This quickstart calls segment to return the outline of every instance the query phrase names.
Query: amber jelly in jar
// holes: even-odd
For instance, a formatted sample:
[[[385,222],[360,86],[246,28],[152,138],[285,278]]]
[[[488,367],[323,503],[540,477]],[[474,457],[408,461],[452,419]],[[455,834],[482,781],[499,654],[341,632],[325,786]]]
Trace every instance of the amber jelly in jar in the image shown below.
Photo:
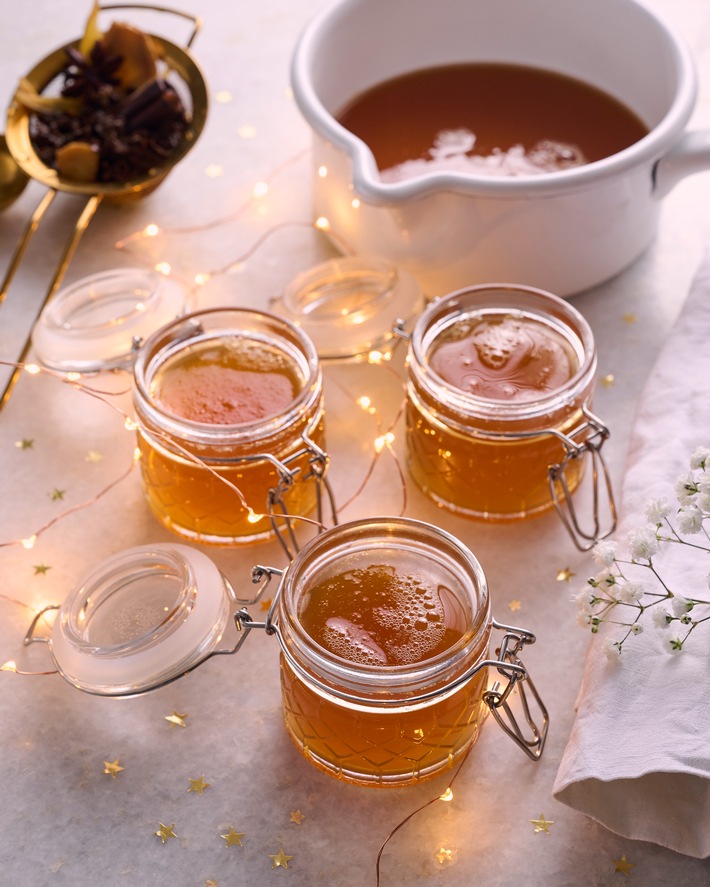
[[[528,679],[516,650],[535,638],[523,630],[511,629],[504,642],[507,650],[499,661],[487,658],[493,623],[485,575],[473,554],[449,534],[429,524],[402,518],[377,518],[340,525],[309,541],[285,572],[265,628],[279,635],[284,721],[292,741],[310,762],[330,775],[355,784],[384,787],[419,783],[451,768],[476,741],[487,711],[507,708],[507,698],[514,684]],[[520,729],[508,730],[532,758],[540,757],[548,718],[533,687],[546,724],[540,732],[528,718],[533,739],[522,741]],[[499,671],[507,678],[506,690],[488,687],[489,673]]]
[[[183,316],[152,334],[139,351],[134,370],[134,397],[143,480],[148,503],[159,521],[177,534],[199,543],[233,545],[269,539],[279,527],[279,518],[269,516],[285,509],[292,516],[308,516],[315,508],[327,461],[324,449],[324,413],[321,372],[316,350],[308,336],[294,325],[271,314],[247,309],[208,309]]]
[[[431,304],[417,321],[410,340],[407,367],[407,463],[410,474],[423,492],[444,508],[474,518],[497,521],[521,519],[564,505],[571,509],[570,498],[581,482],[586,452],[593,456],[595,486],[599,468],[604,476],[613,517],[613,502],[606,469],[598,452],[609,431],[590,411],[596,372],[596,352],[591,329],[581,314],[566,301],[540,290],[512,285],[482,285],[455,292]],[[573,509],[569,518],[561,511],[569,529],[577,530],[580,547],[601,537],[596,510],[594,530],[588,534],[580,530]]]

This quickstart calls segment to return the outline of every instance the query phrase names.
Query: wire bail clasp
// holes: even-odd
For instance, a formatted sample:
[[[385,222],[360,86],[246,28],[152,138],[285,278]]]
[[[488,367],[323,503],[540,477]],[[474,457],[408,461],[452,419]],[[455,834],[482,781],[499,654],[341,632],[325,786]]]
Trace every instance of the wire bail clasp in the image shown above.
[[[501,728],[530,758],[536,761],[541,758],[546,740],[549,724],[549,716],[546,708],[528,673],[517,654],[524,646],[535,642],[535,635],[524,629],[503,625],[492,619],[492,627],[505,632],[500,648],[496,651],[499,661],[495,664],[500,675],[507,679],[507,684],[503,688],[497,679],[490,688],[484,692],[483,699]],[[528,728],[528,736],[524,733],[509,703],[509,698],[513,690],[517,690],[523,716]],[[525,684],[526,685],[541,717],[541,724],[538,728],[531,711]]]
[[[271,458],[278,474],[278,480],[275,486],[268,490],[267,499],[267,514],[273,530],[287,557],[291,560],[295,557],[299,550],[294,528],[294,519],[289,513],[284,497],[292,487],[301,468],[290,469],[288,465],[305,456],[308,460],[308,467],[302,478],[303,482],[311,480],[315,483],[318,532],[325,528],[323,499],[326,495],[333,525],[338,525],[337,509],[333,492],[327,477],[327,472],[330,460],[329,455],[304,433],[300,436],[304,446],[282,461]]]
[[[587,552],[598,542],[608,537],[616,528],[617,514],[610,475],[600,449],[610,434],[608,427],[583,404],[582,411],[585,420],[568,434],[556,432],[565,449],[565,454],[561,462],[548,465],[548,481],[551,495],[556,511],[578,550]],[[593,527],[591,532],[585,531],[580,525],[567,481],[566,470],[573,461],[584,457],[588,453],[590,457],[592,469]],[[604,531],[600,531],[601,493],[602,486],[605,491],[610,517],[610,525]]]

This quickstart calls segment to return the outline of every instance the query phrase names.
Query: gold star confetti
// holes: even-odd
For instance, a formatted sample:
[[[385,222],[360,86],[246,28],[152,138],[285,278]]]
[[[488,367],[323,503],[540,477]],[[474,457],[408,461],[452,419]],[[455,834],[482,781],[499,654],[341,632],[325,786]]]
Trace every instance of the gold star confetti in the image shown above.
[[[205,782],[203,774],[197,779],[193,779],[189,778],[188,780],[190,784],[187,790],[189,792],[195,792],[202,796],[205,789],[211,785]]]
[[[288,867],[288,861],[294,858],[294,857],[285,854],[282,848],[280,848],[278,854],[273,855],[269,854],[269,856],[273,861],[272,868],[283,867],[287,869]]]
[[[630,312],[623,315],[623,321],[628,324],[632,324],[636,322],[638,317],[633,313]]]
[[[600,379],[600,383],[604,388],[609,388],[615,383],[615,378],[613,374],[607,374]]]
[[[302,814],[300,810],[296,810],[290,813],[290,821],[298,825],[300,825],[305,818],[304,814]]]
[[[174,823],[169,826],[159,822],[159,829],[154,834],[159,837],[164,845],[169,838],[176,838],[178,837],[174,830]]]
[[[32,449],[34,445],[34,439],[22,439],[15,442],[15,446],[23,450]]]
[[[260,607],[262,611],[267,611],[271,608],[272,601],[273,600],[269,599],[260,602]]]
[[[210,163],[205,169],[205,173],[207,177],[214,178],[218,178],[222,176],[224,172],[224,169],[222,165],[217,163]]]
[[[118,758],[111,762],[103,761],[104,767],[103,773],[109,775],[114,779],[116,778],[117,774],[125,769],[125,768],[119,765],[119,760]]]
[[[242,846],[241,838],[243,838],[246,833],[237,833],[232,825],[229,831],[227,834],[222,834],[221,836],[226,842],[227,847],[235,845],[238,846]]]
[[[89,450],[84,459],[85,462],[93,463],[97,463],[103,460],[104,457],[103,454],[97,451]]]
[[[559,582],[568,582],[576,575],[568,566],[561,569],[557,572],[556,579]]]
[[[56,488],[51,492],[50,497],[52,501],[56,501],[63,500],[67,491],[57,488]]]
[[[34,565],[34,575],[43,575],[47,573],[52,567],[44,564]]]
[[[171,728],[175,726],[186,727],[185,719],[189,716],[185,713],[178,713],[175,709],[171,715],[164,718],[170,723]]]
[[[554,824],[554,821],[550,821],[545,819],[544,814],[541,813],[539,818],[536,820],[529,820],[534,826],[534,833],[542,832],[548,835],[550,834],[549,827]]]
[[[219,885],[217,881],[212,879],[207,879],[205,882],[204,887],[219,887]]]
[[[628,876],[629,876],[632,868],[635,867],[635,864],[628,861],[625,854],[619,859],[613,860],[615,867],[615,872],[620,872]]]
[[[520,600],[514,599],[508,603],[509,609],[514,612],[520,610],[522,605]]]
[[[220,90],[215,95],[215,99],[218,103],[225,104],[232,102],[232,93],[226,90]]]
[[[455,854],[453,849],[441,847],[437,851],[434,855],[438,862],[442,865],[452,862]]]

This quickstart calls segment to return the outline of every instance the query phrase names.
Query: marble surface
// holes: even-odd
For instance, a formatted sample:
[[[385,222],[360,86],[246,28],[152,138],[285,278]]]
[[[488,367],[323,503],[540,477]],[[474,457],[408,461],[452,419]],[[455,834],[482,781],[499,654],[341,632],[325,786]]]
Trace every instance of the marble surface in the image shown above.
[[[280,879],[293,885],[375,885],[377,850],[404,817],[446,789],[447,777],[416,788],[381,792],[347,786],[318,773],[292,747],[281,722],[277,643],[254,632],[237,657],[219,657],[167,688],[130,700],[103,699],[78,692],[57,676],[0,673],[0,885],[67,885],[264,885]],[[553,800],[552,785],[571,724],[588,636],[577,627],[570,595],[591,569],[590,556],[578,553],[553,515],[515,526],[484,526],[442,514],[409,486],[405,514],[430,520],[454,532],[478,554],[488,577],[497,617],[527,625],[539,638],[525,659],[550,710],[551,727],[544,758],[538,765],[527,760],[490,722],[456,781],[453,801],[428,805],[391,838],[381,858],[381,885],[402,885],[614,885],[625,881],[612,862],[624,855],[634,864],[628,882],[651,886],[710,884],[710,863],[621,838]],[[187,277],[233,265],[202,288],[198,303],[267,305],[293,276],[333,253],[310,223],[309,133],[288,93],[288,63],[293,41],[322,0],[266,0],[248,5],[202,0],[198,8],[206,23],[193,49],[209,84],[212,101],[208,124],[197,146],[154,195],[130,207],[101,206],[67,272],[67,283],[104,268],[165,261]],[[52,378],[23,376],[0,417],[0,543],[25,538],[45,527],[31,551],[17,544],[0,547],[0,657],[32,672],[49,668],[45,646],[21,647],[32,614],[45,604],[59,602],[88,570],[122,547],[170,538],[148,514],[137,471],[96,498],[129,468],[134,442],[113,405],[130,410],[126,376],[94,380],[113,396],[93,399]],[[681,306],[710,234],[710,173],[682,181],[665,201],[657,239],[643,257],[617,279],[573,299],[595,329],[601,376],[613,376],[613,385],[599,387],[595,408],[613,430],[606,452],[615,484],[620,484],[638,394]],[[367,471],[376,428],[354,404],[354,397],[368,393],[388,423],[395,415],[402,395],[396,372],[342,366],[326,372],[333,485],[340,501],[349,500]],[[34,319],[59,252],[80,208],[78,199],[60,194],[49,211],[0,310],[0,359],[14,361]],[[0,85],[8,97],[18,77],[42,55],[81,31],[85,11],[73,0],[15,4],[11,21],[0,32]],[[654,0],[651,4],[677,25],[695,53],[702,83],[693,127],[710,126],[710,11],[703,0]],[[342,519],[400,511],[404,493],[390,457],[380,459],[368,485],[343,512]],[[283,554],[271,543],[251,550],[210,552],[238,588],[246,585],[253,562],[283,566]],[[43,188],[32,182],[18,202],[0,216],[0,269],[4,266]],[[136,242],[132,256],[115,245],[151,222],[167,230],[164,236]],[[161,18],[155,28],[184,40],[185,23]],[[173,824],[178,838],[164,844],[154,835],[160,823]],[[252,187],[261,180],[271,184],[267,197],[250,202]],[[104,762],[118,759],[125,769],[114,779],[103,773]],[[222,837],[231,827],[243,834],[242,845],[228,847]],[[554,820],[549,835],[535,832],[530,819]],[[186,790],[201,774],[210,785],[202,795]],[[280,848],[291,857],[287,869],[271,865]],[[187,714],[184,728],[164,720],[174,712]],[[441,847],[452,849],[451,862],[436,859]],[[569,583],[556,579],[563,567],[575,574]],[[522,607],[512,615],[508,604],[516,598]],[[35,441],[29,450],[15,445],[23,439]]]

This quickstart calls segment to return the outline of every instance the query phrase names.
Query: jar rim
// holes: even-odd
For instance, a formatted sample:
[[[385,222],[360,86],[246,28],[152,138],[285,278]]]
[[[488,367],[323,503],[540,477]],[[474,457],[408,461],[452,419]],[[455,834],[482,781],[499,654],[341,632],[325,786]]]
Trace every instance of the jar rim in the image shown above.
[[[186,314],[159,329],[148,338],[139,352],[134,365],[134,399],[139,407],[149,412],[164,431],[179,437],[186,435],[199,442],[233,444],[246,439],[251,441],[265,439],[289,424],[320,396],[321,370],[316,348],[309,336],[297,325],[272,313],[249,308],[228,307],[204,309]],[[302,386],[287,408],[260,419],[240,423],[216,424],[185,418],[166,409],[154,399],[150,391],[151,381],[158,369],[184,345],[232,334],[247,335],[251,332],[254,338],[271,338],[279,344],[278,339],[287,344],[290,352],[297,350],[298,354],[292,354],[303,376]]]
[[[596,369],[596,348],[591,327],[582,314],[567,301],[549,292],[528,286],[504,283],[478,284],[457,290],[431,303],[418,319],[411,334],[409,352],[409,365],[417,380],[429,393],[464,416],[485,419],[518,420],[551,413],[579,395],[592,382]],[[561,386],[530,400],[513,401],[484,397],[463,391],[440,376],[428,363],[429,348],[441,329],[452,324],[459,314],[464,317],[477,311],[502,312],[524,310],[550,324],[562,332],[571,334],[574,338],[571,342],[579,359],[579,366],[573,375]]]
[[[376,704],[377,695],[401,696],[403,700],[426,687],[441,684],[443,693],[447,677],[453,677],[471,662],[471,657],[484,658],[491,627],[491,616],[487,582],[479,561],[467,547],[450,533],[426,522],[404,517],[376,517],[354,521],[333,527],[310,540],[286,569],[284,574],[278,613],[278,620],[283,652],[328,683],[347,689],[356,701]],[[451,646],[431,657],[404,665],[375,665],[358,662],[339,656],[321,645],[306,630],[299,617],[299,604],[307,581],[326,571],[330,565],[343,563],[349,558],[355,565],[361,552],[375,558],[378,550],[400,551],[418,555],[430,565],[434,559],[443,575],[455,581],[457,594],[464,594],[470,621],[465,632]]]

